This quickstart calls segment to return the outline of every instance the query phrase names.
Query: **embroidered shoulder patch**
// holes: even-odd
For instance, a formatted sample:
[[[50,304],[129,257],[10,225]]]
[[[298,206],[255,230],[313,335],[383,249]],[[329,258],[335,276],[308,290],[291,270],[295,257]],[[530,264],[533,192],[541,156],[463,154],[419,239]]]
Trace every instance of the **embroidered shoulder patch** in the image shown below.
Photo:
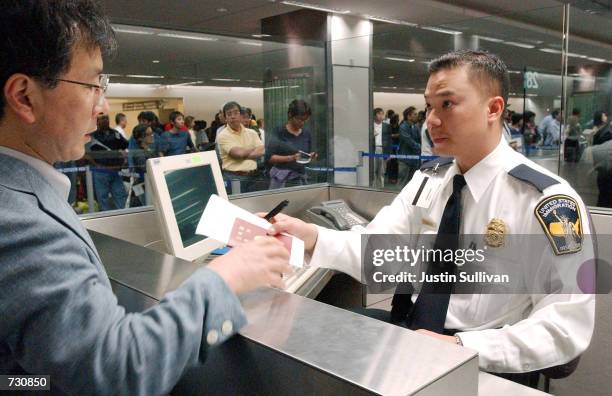
[[[582,229],[579,205],[574,198],[564,195],[554,195],[544,199],[538,203],[535,209],[535,215],[542,226],[551,244],[556,255],[560,255],[572,253],[580,251],[582,246]]]

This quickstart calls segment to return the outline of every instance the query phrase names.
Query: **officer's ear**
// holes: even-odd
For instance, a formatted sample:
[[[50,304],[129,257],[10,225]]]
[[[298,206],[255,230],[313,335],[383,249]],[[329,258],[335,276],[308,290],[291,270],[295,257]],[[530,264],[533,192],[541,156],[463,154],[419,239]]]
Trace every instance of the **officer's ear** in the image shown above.
[[[488,104],[488,110],[487,115],[488,123],[493,124],[498,122],[503,117],[503,113],[505,108],[504,99],[500,96],[496,96],[489,99]]]
[[[40,86],[30,77],[21,73],[15,73],[9,77],[4,86],[3,93],[6,103],[5,110],[13,112],[18,119],[28,124],[32,124],[36,121],[35,108],[34,103],[40,102]]]

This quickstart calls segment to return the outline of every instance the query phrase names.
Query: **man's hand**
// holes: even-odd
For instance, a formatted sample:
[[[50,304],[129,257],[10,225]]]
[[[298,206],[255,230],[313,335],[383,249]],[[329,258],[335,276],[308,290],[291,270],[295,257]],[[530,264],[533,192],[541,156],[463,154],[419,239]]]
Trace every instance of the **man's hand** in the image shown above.
[[[282,243],[271,237],[257,237],[252,241],[233,248],[226,254],[213,260],[207,267],[218,273],[235,293],[240,294],[264,286],[283,288],[282,274],[292,272],[289,263],[289,253]]]
[[[283,232],[293,235],[304,241],[305,245],[304,247],[307,254],[312,254],[318,237],[318,230],[316,226],[295,218],[281,213],[275,216],[272,220],[272,226],[267,233],[270,235],[274,235]]]
[[[435,338],[436,338],[442,341],[447,342],[454,344],[457,344],[457,341],[455,337],[436,333],[425,329],[419,329],[415,332],[422,334]]]

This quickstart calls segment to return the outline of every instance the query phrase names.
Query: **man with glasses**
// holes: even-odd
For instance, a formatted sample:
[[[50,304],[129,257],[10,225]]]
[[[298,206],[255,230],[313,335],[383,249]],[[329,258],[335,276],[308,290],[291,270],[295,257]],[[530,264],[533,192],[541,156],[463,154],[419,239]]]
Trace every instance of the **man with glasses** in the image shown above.
[[[52,393],[122,395],[168,394],[186,369],[201,362],[211,347],[224,341],[240,329],[246,321],[236,294],[262,286],[282,286],[282,272],[289,272],[289,254],[279,241],[266,237],[240,246],[195,272],[179,287],[156,305],[141,313],[128,315],[118,303],[99,255],[90,237],[67,201],[70,181],[52,167],[53,162],[80,159],[96,127],[97,115],[109,111],[103,95],[109,80],[101,75],[103,68],[102,55],[111,55],[116,45],[112,28],[94,0],[5,0],[0,18],[0,167],[0,316],[0,375],[48,375]]]
[[[225,177],[231,180],[240,182],[240,192],[247,192],[254,191],[257,174],[257,159],[264,155],[264,146],[257,134],[253,129],[245,128],[242,122],[241,106],[235,102],[229,102],[224,105],[223,110],[224,115],[227,122],[227,127],[222,130],[217,137],[217,142],[222,163],[222,167]]]

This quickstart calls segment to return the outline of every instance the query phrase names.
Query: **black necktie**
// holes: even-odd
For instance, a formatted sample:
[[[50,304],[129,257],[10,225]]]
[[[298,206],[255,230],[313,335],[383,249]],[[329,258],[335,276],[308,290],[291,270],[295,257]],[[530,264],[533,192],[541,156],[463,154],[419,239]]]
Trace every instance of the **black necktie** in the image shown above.
[[[410,329],[425,329],[440,333],[443,332],[450,296],[453,286],[453,282],[425,282],[414,305],[411,300],[412,285],[408,283],[400,284],[396,290],[392,303],[391,319],[395,323],[405,322]],[[453,191],[446,204],[441,220],[437,236],[434,245],[434,249],[445,250],[450,248],[454,251],[458,248],[461,212],[461,191],[466,184],[465,178],[461,175],[455,175],[453,179]],[[434,261],[429,263],[427,271],[428,276],[446,273],[454,274],[457,266],[451,261]]]

